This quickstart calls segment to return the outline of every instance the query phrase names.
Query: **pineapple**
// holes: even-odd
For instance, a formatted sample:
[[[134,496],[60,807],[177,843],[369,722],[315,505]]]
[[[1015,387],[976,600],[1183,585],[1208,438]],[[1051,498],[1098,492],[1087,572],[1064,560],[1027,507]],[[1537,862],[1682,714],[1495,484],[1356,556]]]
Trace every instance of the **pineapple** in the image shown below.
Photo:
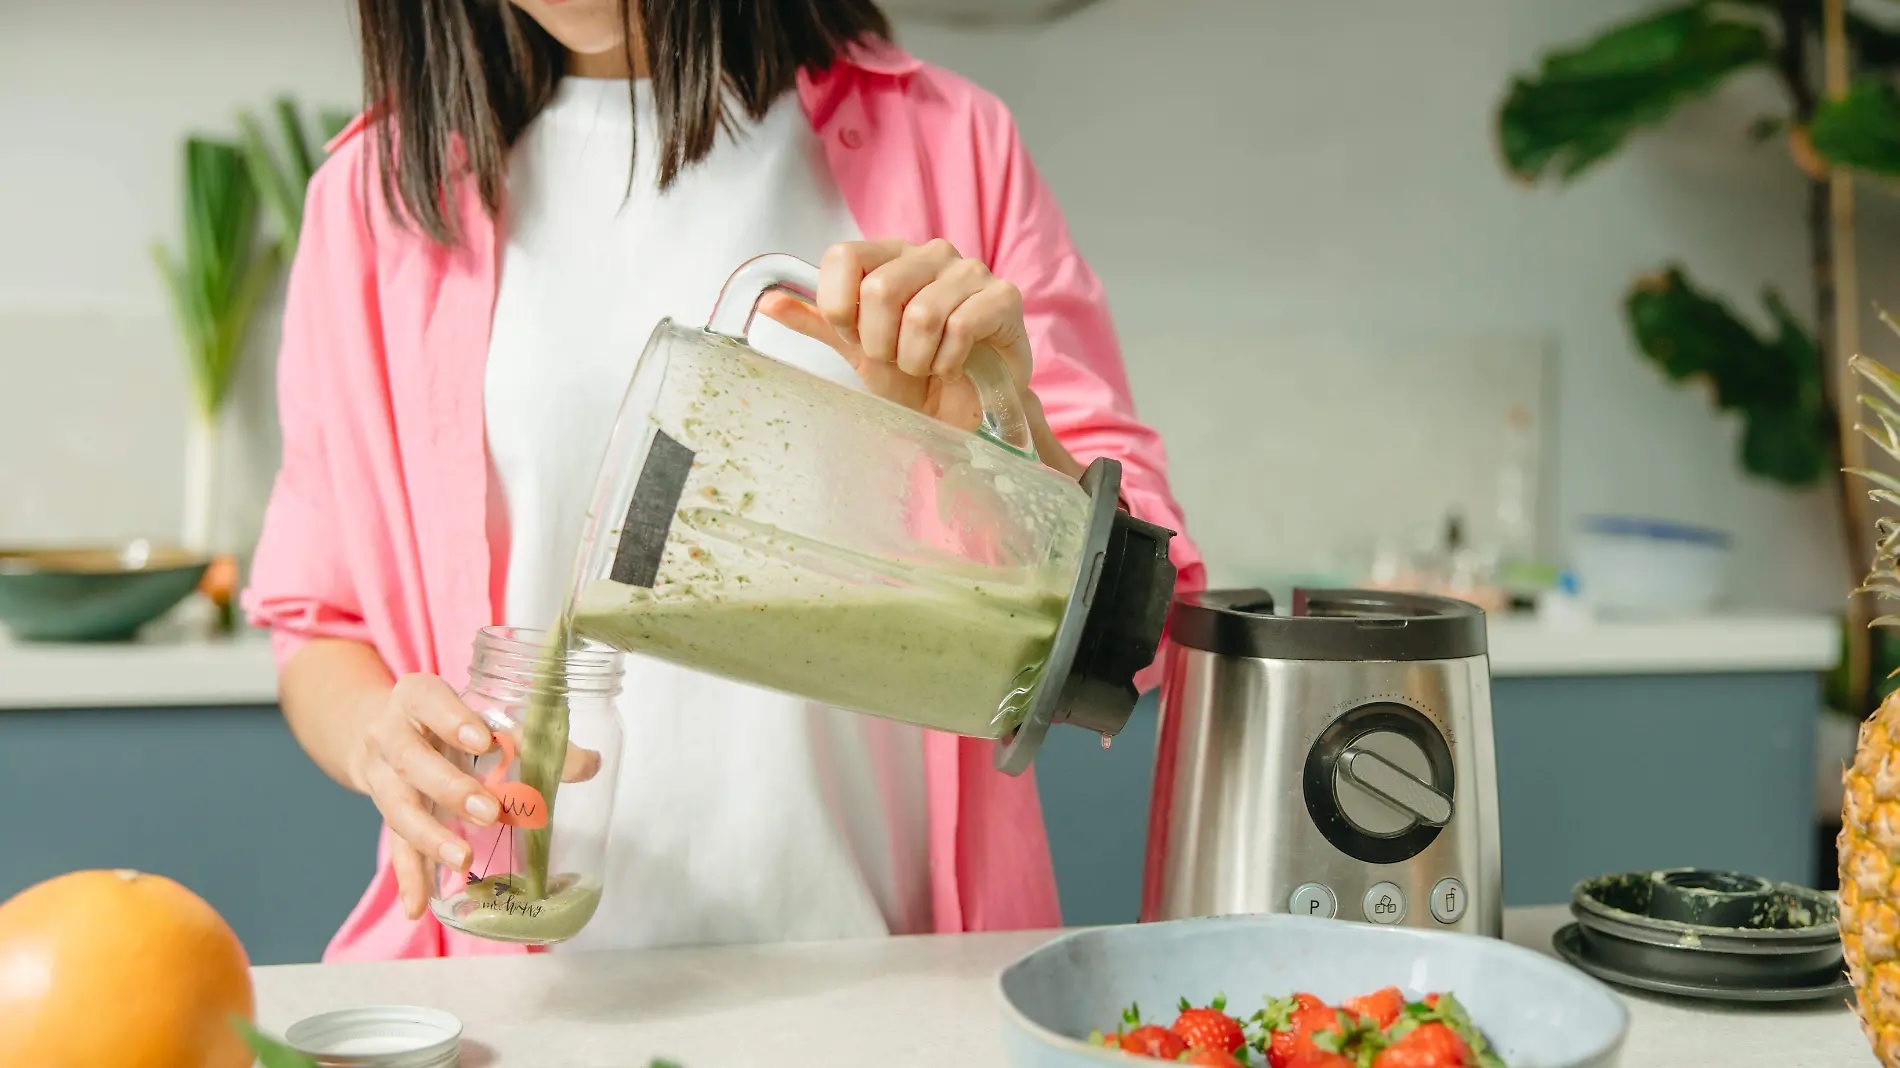
[[[1847,967],[1855,990],[1857,1009],[1864,1030],[1884,1068],[1900,1068],[1900,694],[1898,690],[1861,727],[1853,764],[1844,771],[1843,828],[1838,839],[1840,925]],[[1858,354],[1849,362],[1852,369],[1877,389],[1879,395],[1863,395],[1858,400],[1878,419],[1878,429],[1859,424],[1855,427],[1892,456],[1900,456],[1900,375]],[[1900,600],[1900,522],[1887,517],[1877,521],[1878,542],[1867,580],[1859,592]],[[1855,468],[1849,471],[1874,483],[1872,498],[1900,506],[1900,481],[1880,472]],[[1876,618],[1874,625],[1900,625],[1900,614]]]

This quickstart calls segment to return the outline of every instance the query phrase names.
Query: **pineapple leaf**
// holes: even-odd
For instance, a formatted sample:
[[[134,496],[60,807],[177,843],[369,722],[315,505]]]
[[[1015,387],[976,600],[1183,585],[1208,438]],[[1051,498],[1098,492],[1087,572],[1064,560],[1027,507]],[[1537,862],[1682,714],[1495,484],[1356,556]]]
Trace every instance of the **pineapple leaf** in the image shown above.
[[[1900,480],[1885,473],[1867,468],[1850,467],[1845,469],[1846,473],[1856,475],[1866,479],[1891,492],[1900,492]]]
[[[1882,427],[1878,431],[1862,422],[1855,422],[1854,429],[1890,455],[1900,459],[1900,432],[1896,432],[1895,425],[1883,416],[1878,416]]]
[[[1863,355],[1855,354],[1849,361],[1850,368],[1881,390],[1888,397],[1900,403],[1900,377],[1880,363]],[[1883,310],[1880,317],[1891,327],[1900,328],[1895,326],[1894,322]]]
[[[1900,625],[1900,615],[1885,615],[1872,620],[1869,624],[1870,628]],[[1900,668],[1896,668],[1890,675],[1900,675]]]

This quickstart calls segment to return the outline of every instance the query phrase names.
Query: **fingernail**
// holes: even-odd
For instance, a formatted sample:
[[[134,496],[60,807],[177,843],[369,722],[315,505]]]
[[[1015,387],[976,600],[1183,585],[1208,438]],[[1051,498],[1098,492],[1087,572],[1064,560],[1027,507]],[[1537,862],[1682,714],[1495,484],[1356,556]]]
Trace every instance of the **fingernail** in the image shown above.
[[[490,737],[488,733],[472,725],[464,725],[460,730],[458,735],[464,746],[479,752],[485,752],[490,743]]]
[[[466,809],[471,816],[484,823],[492,822],[499,816],[499,808],[497,802],[485,794],[477,794],[469,797],[465,804]]]
[[[443,863],[458,869],[466,865],[468,856],[468,847],[460,842],[445,843],[440,847],[439,854]]]

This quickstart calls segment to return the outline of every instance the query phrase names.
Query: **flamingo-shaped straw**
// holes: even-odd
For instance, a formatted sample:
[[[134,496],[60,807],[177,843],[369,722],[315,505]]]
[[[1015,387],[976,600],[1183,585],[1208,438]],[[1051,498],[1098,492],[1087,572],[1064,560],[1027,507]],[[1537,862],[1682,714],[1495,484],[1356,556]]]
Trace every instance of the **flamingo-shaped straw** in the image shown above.
[[[499,822],[511,826],[532,829],[544,828],[547,824],[547,807],[543,795],[531,785],[516,781],[506,781],[505,777],[516,756],[515,744],[509,735],[497,732],[492,737],[501,750],[501,759],[484,778],[483,783],[496,797],[500,807]]]
[[[548,821],[547,806],[542,793],[527,783],[506,781],[505,776],[517,757],[515,744],[509,735],[493,732],[490,736],[501,751],[501,759],[484,777],[482,782],[497,799],[499,807],[498,823],[510,827],[536,829],[545,827]],[[509,865],[512,869],[514,848],[512,832],[499,832],[488,859],[482,866],[484,873],[492,862],[494,851],[505,837],[509,842]],[[472,869],[466,873],[466,881],[472,885],[484,879]],[[508,893],[512,888],[504,880],[496,889]]]

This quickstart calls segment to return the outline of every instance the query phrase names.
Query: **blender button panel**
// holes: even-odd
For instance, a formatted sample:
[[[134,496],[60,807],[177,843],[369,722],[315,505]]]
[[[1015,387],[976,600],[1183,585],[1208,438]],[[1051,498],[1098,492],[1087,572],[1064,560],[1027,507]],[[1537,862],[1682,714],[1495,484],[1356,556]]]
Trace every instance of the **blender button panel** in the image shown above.
[[[1430,901],[1430,910],[1434,918],[1443,924],[1454,924],[1462,918],[1467,908],[1467,898],[1466,889],[1460,880],[1448,877],[1439,881],[1432,890]]]
[[[1363,910],[1366,918],[1375,924],[1390,925],[1402,922],[1406,914],[1406,905],[1403,889],[1391,882],[1381,882],[1373,886],[1367,891],[1363,900]]]
[[[1288,912],[1297,916],[1308,916],[1327,919],[1335,918],[1337,910],[1337,899],[1332,890],[1323,884],[1305,883],[1296,888],[1289,897]]]

